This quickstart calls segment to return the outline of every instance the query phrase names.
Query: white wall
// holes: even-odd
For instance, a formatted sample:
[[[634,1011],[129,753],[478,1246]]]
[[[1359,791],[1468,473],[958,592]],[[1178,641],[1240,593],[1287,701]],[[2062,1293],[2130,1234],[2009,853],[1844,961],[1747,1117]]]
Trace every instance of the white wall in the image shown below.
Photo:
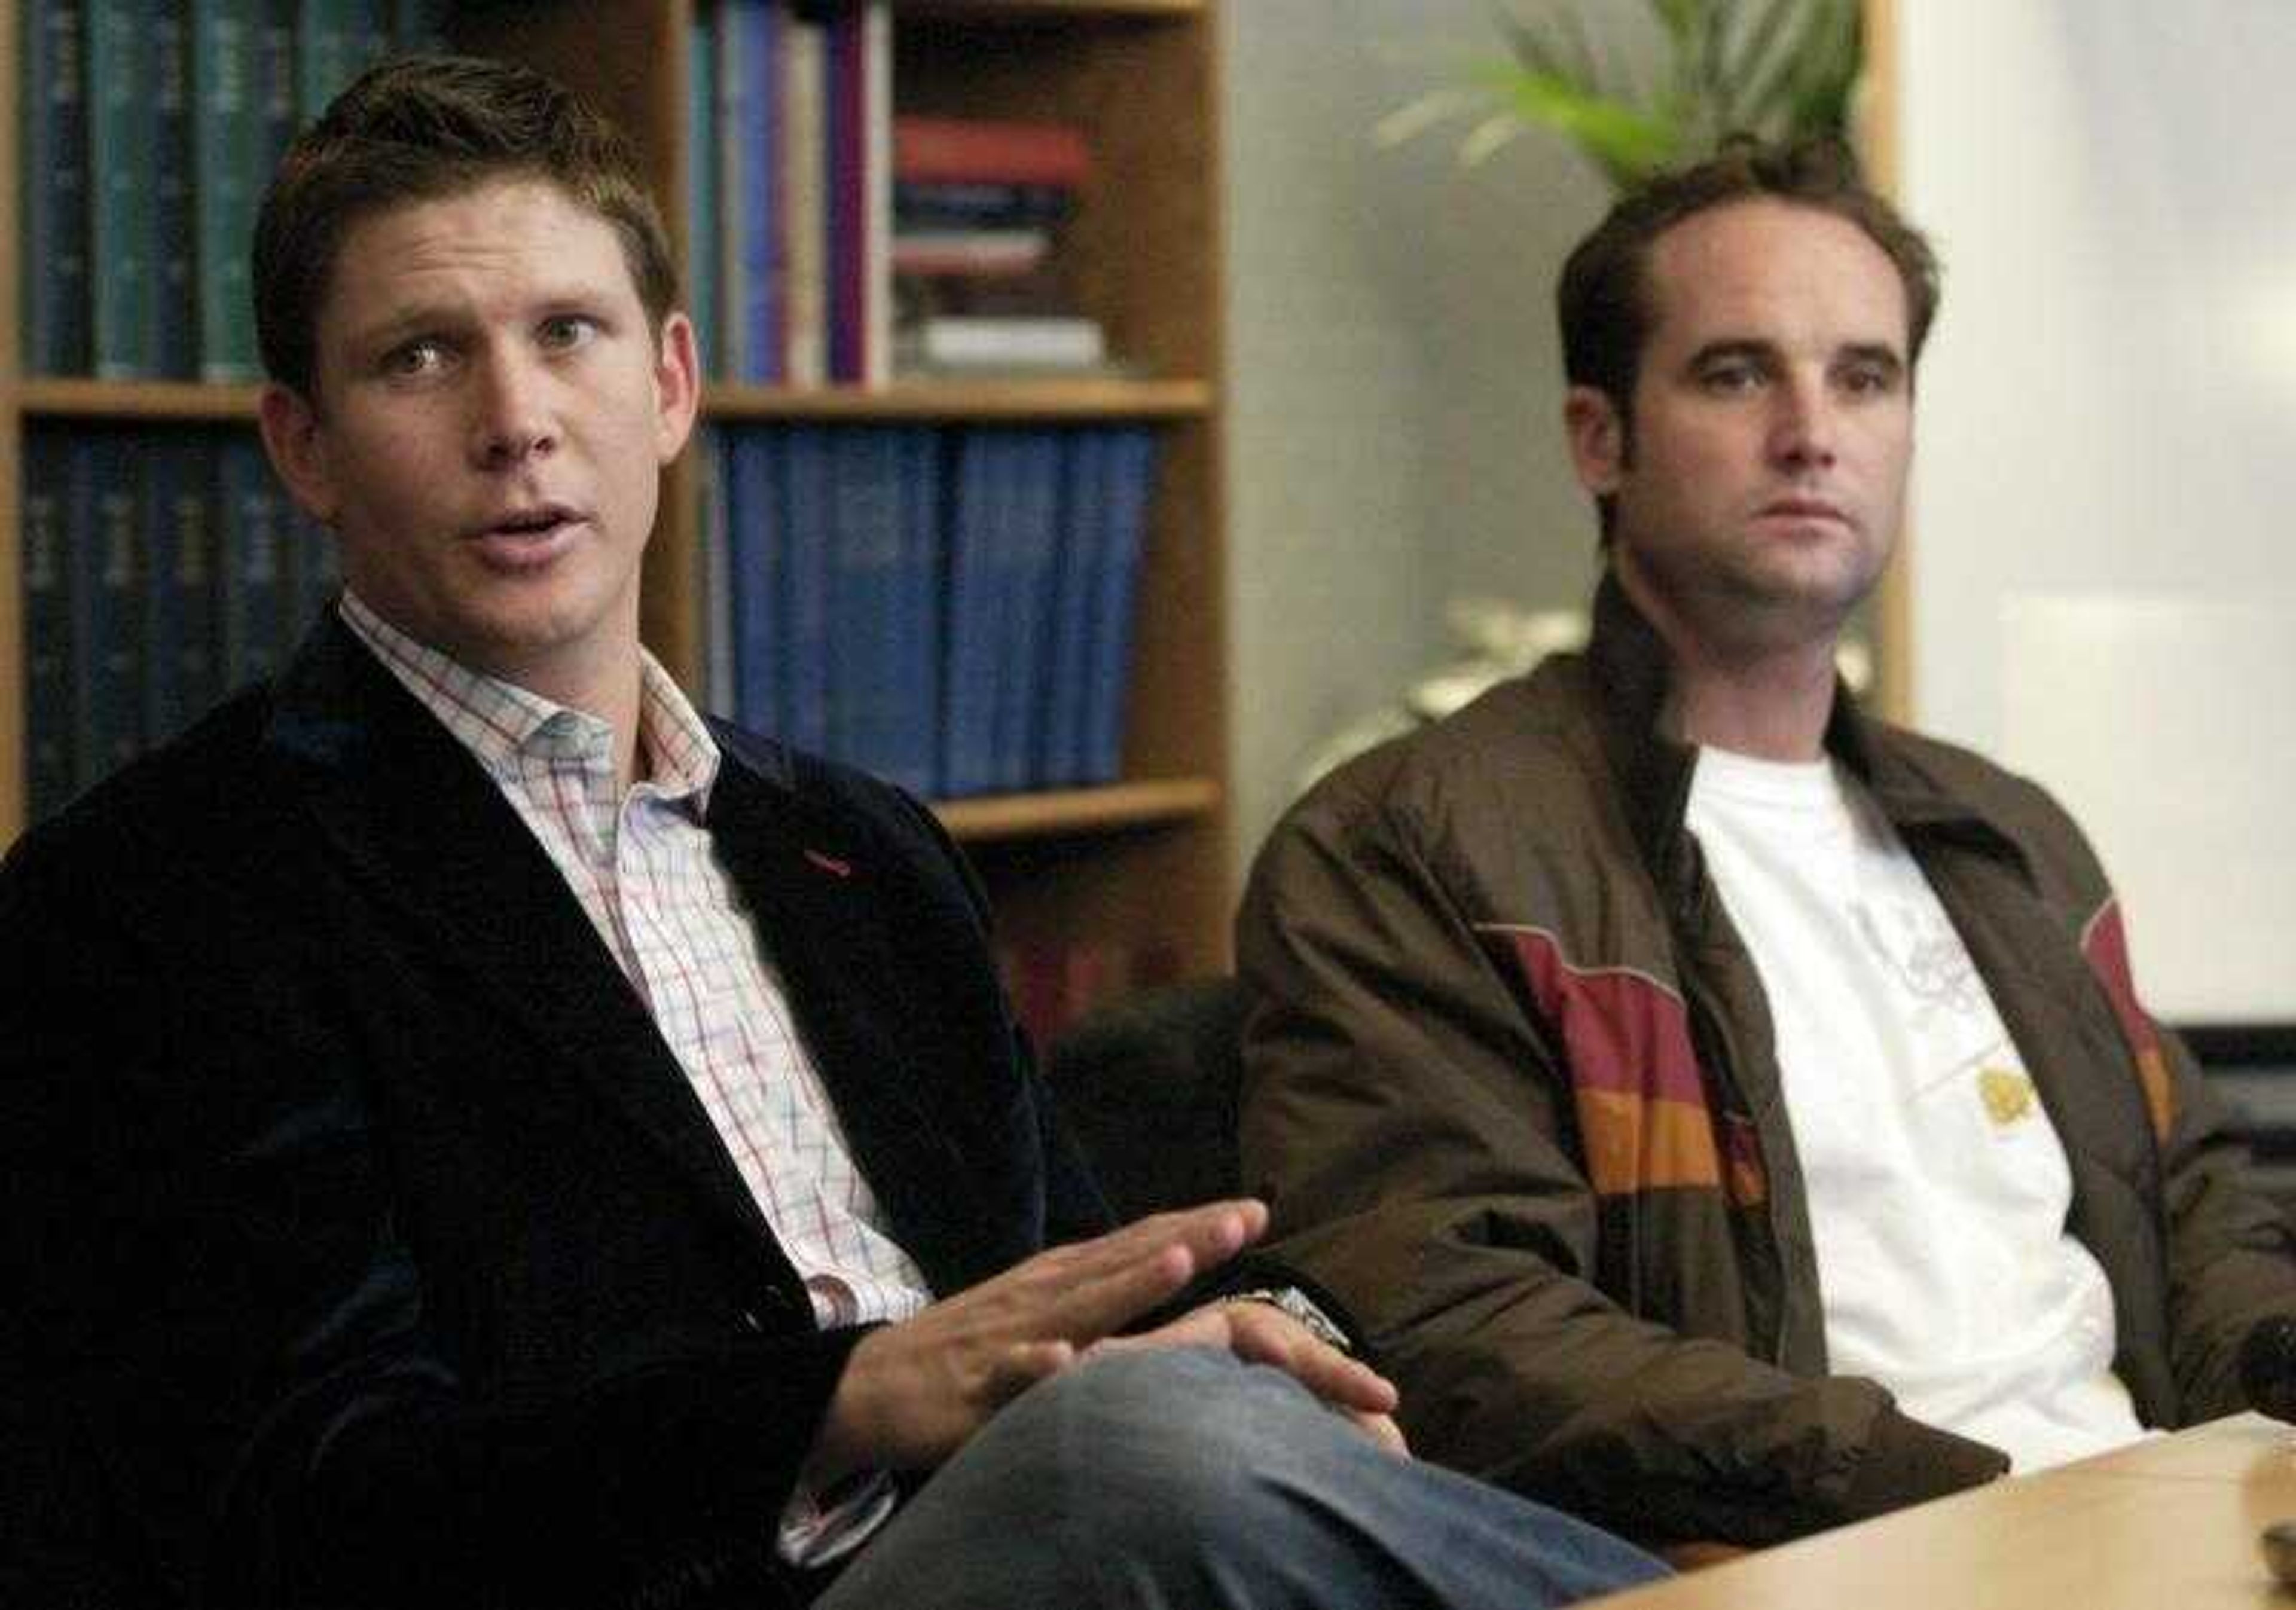
[[[2296,783],[2296,589],[2287,526],[2296,491],[2296,140],[2289,136],[2289,86],[2296,81],[2296,6],[2269,0],[1913,0],[1901,6],[1899,114],[1906,208],[1937,241],[1947,265],[1945,307],[1923,371],[1911,555],[1915,713],[1920,723],[2038,774],[2071,804],[2097,839],[2131,911],[2138,977],[2157,1012],[2188,1017],[2296,1017],[2296,953],[2277,936],[2296,926],[2296,860],[2277,848]]]
[[[1299,764],[1332,731],[1391,699],[1412,675],[1455,655],[1440,617],[1444,601],[1459,593],[1495,593],[1530,603],[1580,602],[1592,583],[1593,520],[1571,482],[1560,434],[1561,380],[1551,291],[1564,253],[1608,204],[1607,188],[1575,155],[1544,135],[1528,135],[1477,169],[1458,167],[1456,127],[1389,151],[1374,148],[1370,131],[1380,118],[1501,48],[1488,8],[1473,0],[1234,0],[1225,8],[1229,329],[1229,532],[1237,849],[1244,864],[1285,803]]]

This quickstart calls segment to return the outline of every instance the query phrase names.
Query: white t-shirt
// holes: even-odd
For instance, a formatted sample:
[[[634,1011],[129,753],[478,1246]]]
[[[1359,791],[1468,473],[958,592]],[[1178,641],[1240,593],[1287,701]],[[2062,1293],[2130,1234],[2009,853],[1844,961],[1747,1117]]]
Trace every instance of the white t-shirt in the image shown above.
[[[1777,1060],[1807,1189],[1832,1369],[1881,1381],[1914,1418],[2003,1448],[2023,1471],[2087,1455],[2143,1435],[2127,1390],[2111,1372],[2115,1328],[2109,1285],[2099,1263],[2065,1229],[2072,1189],[2065,1152],[1964,946],[1909,853],[1861,789],[1830,761],[1780,764],[1710,748],[1700,753],[1687,815],[1724,903],[1757,965],[1774,1019]]]

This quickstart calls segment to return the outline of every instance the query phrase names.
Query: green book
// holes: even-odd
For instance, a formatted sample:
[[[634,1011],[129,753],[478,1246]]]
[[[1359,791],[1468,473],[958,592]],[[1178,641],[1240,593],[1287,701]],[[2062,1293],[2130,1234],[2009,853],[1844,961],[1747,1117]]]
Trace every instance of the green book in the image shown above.
[[[18,90],[21,112],[21,220],[22,362],[29,372],[52,375],[85,375],[89,366],[87,164],[88,129],[85,93],[83,11],[77,0],[18,6],[22,67]]]
[[[249,381],[258,377],[249,276],[249,254],[257,206],[265,183],[263,110],[261,101],[263,0],[207,0],[194,12],[193,55],[194,194],[201,378],[210,382]]]
[[[144,380],[157,373],[154,338],[156,174],[159,102],[152,92],[156,64],[144,7],[135,0],[89,0],[86,19],[93,261],[94,372],[100,379]]]

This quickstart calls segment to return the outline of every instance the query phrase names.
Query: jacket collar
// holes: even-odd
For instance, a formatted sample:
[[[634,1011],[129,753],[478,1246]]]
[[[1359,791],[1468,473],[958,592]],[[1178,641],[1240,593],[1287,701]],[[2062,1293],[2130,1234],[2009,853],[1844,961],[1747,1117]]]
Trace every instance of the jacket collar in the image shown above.
[[[1662,718],[1672,690],[1671,659],[1660,634],[1634,605],[1612,570],[1606,568],[1596,589],[1587,662],[1596,691],[1601,740],[1607,764],[1620,785],[1636,845],[1661,887],[1680,892],[1692,876],[1685,820],[1697,748],[1665,735]],[[1839,682],[1824,739],[1824,749],[1865,786],[1887,820],[1911,843],[1931,837],[1960,842],[2022,862],[2012,833],[1934,777],[1903,731],[1867,716],[1847,685]]]

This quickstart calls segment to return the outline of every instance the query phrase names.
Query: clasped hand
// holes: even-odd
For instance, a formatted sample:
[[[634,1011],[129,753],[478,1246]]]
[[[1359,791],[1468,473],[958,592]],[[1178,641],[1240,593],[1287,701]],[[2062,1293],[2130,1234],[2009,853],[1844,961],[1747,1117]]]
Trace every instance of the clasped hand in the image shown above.
[[[1403,1440],[1391,1419],[1396,1389],[1376,1372],[1317,1339],[1291,1317],[1265,1304],[1213,1303],[1152,1331],[1119,1338],[1119,1329],[1180,1292],[1197,1274],[1228,1262],[1265,1232],[1265,1205],[1247,1200],[1218,1203],[1149,1217],[1105,1236],[1047,1250],[898,1324],[873,1331],[855,1346],[824,1418],[806,1475],[818,1488],[857,1469],[927,1469],[948,1459],[1004,1405],[1029,1385],[1070,1367],[1092,1350],[1193,1345],[1223,1346],[1246,1361],[1283,1369],[1383,1444],[1401,1451]]]

